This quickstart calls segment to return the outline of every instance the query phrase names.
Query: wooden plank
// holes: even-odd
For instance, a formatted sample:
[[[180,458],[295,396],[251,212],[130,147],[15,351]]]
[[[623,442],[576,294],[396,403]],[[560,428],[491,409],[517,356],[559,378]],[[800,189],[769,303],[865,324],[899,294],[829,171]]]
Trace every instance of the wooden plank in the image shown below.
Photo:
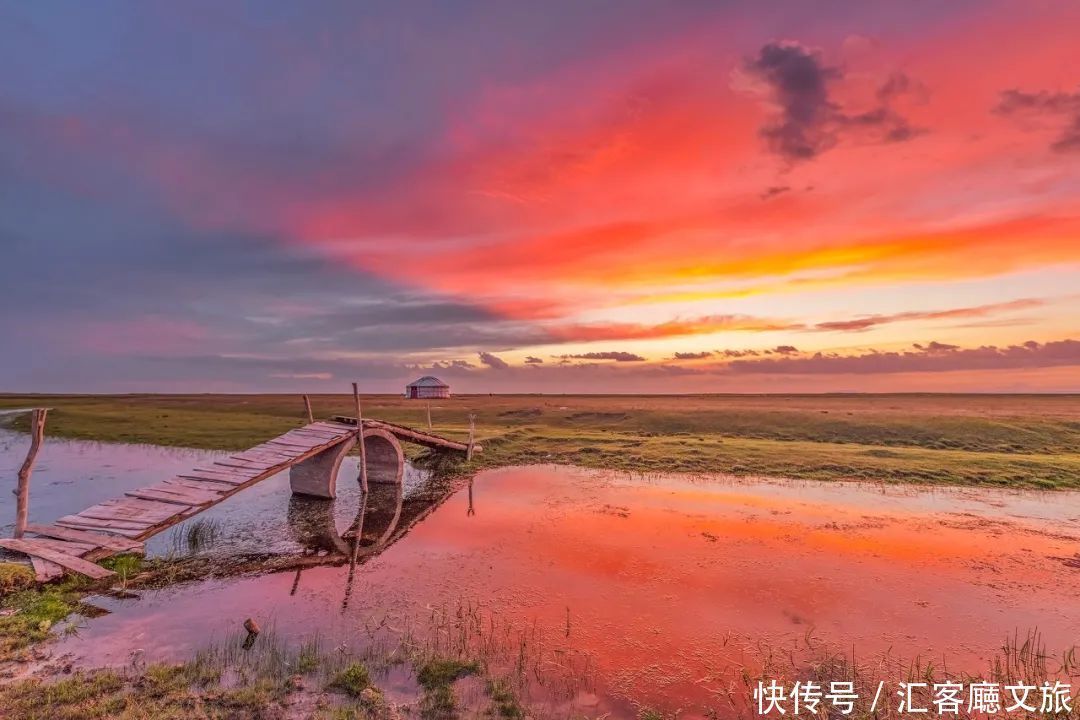
[[[53,550],[33,540],[0,539],[0,546],[30,555],[39,557],[71,570],[95,579],[104,579],[115,575],[115,573],[86,560]]]
[[[245,454],[231,456],[231,460],[247,463],[253,465],[266,464],[267,468],[286,466],[294,460],[293,458],[285,458],[277,456],[271,456],[268,454]]]
[[[279,466],[269,463],[256,463],[248,461],[235,460],[218,461],[214,465],[224,468],[232,468],[240,470],[243,473],[247,473],[247,478],[250,479],[254,477],[274,470]]]
[[[136,542],[113,536],[48,525],[28,524],[27,531],[40,535],[66,540],[89,543],[108,549],[124,552],[135,551],[140,552],[144,549],[142,543]]]
[[[293,430],[286,434],[287,435],[299,438],[305,438],[320,439],[328,442],[342,438],[336,432],[316,429],[301,428]]]
[[[291,435],[282,436],[283,441],[294,443],[308,449],[319,447],[330,444],[330,442],[324,438],[301,435]]]
[[[45,583],[60,578],[64,572],[62,567],[52,562],[36,556],[30,555],[30,560],[35,573],[36,582]]]
[[[188,478],[184,477],[176,477],[164,481],[158,486],[170,486],[180,488],[187,488],[199,490],[203,490],[209,493],[216,493],[223,498],[227,496],[234,491],[236,486],[230,483],[221,483],[223,482]]]
[[[275,466],[270,463],[259,463],[229,459],[214,461],[212,468],[224,472],[232,472],[250,477],[268,470]]]
[[[312,425],[306,425],[300,427],[294,428],[288,431],[290,433],[328,433],[332,431]]]
[[[195,470],[188,471],[178,476],[178,479],[194,480],[204,482],[213,482],[218,483],[224,486],[235,486],[248,482],[251,478],[235,475],[220,473],[214,471]]]
[[[290,448],[299,451],[305,449],[310,448],[311,444],[310,442],[294,439],[287,438],[286,436],[280,436],[263,444],[267,445],[280,446],[284,448]]]
[[[284,435],[280,435],[269,440],[268,443],[283,443],[287,445],[301,445],[307,447],[311,446],[312,442],[315,438],[308,435],[295,435],[292,433],[285,433]]]
[[[68,515],[57,520],[55,524],[64,525],[79,525],[81,530],[89,527],[99,529],[134,531],[142,532],[155,524],[126,520],[110,520],[94,518],[78,515]]]
[[[33,538],[34,542],[50,548],[70,555],[79,556],[85,555],[89,551],[93,550],[98,546],[82,543],[77,543],[47,538]]]
[[[193,473],[212,474],[224,477],[248,477],[250,472],[239,468],[222,466],[215,463],[204,466],[197,467],[190,471],[179,474],[184,475],[189,475]]]
[[[197,481],[188,480],[181,483],[176,482],[179,478],[172,478],[138,490],[150,490],[168,493],[172,495],[189,495],[193,497],[204,497],[212,500],[219,499],[230,491],[231,486],[215,483],[193,484]]]
[[[61,519],[55,522],[59,525],[72,529],[84,531],[103,532],[107,532],[121,535],[134,541],[145,533],[150,528],[139,528],[139,529],[111,527],[97,524],[89,524]]]
[[[300,449],[288,448],[281,446],[277,446],[266,444],[261,444],[245,450],[242,454],[247,455],[253,454],[258,455],[264,454],[291,458],[302,452]]]
[[[281,442],[289,442],[308,449],[321,446],[326,443],[325,438],[302,435],[296,435],[290,433],[280,437]]]
[[[191,505],[180,505],[152,500],[146,500],[134,498],[125,498],[121,500],[106,501],[77,513],[79,517],[142,523],[153,525],[164,521],[189,509]],[[153,502],[153,506],[146,505]]]
[[[273,452],[276,452],[290,458],[294,459],[307,453],[312,450],[312,445],[303,444],[305,445],[290,444],[286,445],[276,443],[267,447]]]
[[[285,463],[289,461],[287,460],[272,458],[255,457],[241,452],[224,459],[215,462],[228,466],[232,466],[238,462],[242,468],[253,467],[268,469]]]
[[[179,493],[156,487],[148,487],[124,492],[125,496],[141,499],[152,500],[182,506],[205,506],[222,498],[219,494],[203,494],[193,491],[189,493]]]
[[[333,442],[341,440],[341,435],[327,431],[314,431],[303,429],[290,432],[290,435],[297,438],[308,438],[325,443]]]
[[[234,472],[227,468],[211,469],[202,469],[200,468],[182,473],[181,477],[204,480],[216,481],[233,485],[245,483],[252,479],[255,475],[248,473]]]
[[[302,450],[287,453],[279,449],[259,447],[255,447],[233,457],[237,457],[272,460],[278,463],[289,463],[294,461],[299,456],[303,454]]]
[[[307,426],[303,429],[316,429],[332,433],[338,436],[343,436],[355,431],[355,427],[345,424],[320,421]]]
[[[463,451],[467,451],[468,445],[464,443],[421,431],[405,426],[378,420],[364,420],[365,427],[383,429],[389,431],[400,439],[413,442],[430,447],[441,447]],[[357,419],[344,416],[335,416],[335,419],[355,425]],[[473,448],[476,453],[481,450],[481,446],[477,444]]]
[[[322,421],[306,425],[291,431],[292,432],[301,432],[324,433],[334,435],[340,432],[338,428],[330,425],[324,425]]]

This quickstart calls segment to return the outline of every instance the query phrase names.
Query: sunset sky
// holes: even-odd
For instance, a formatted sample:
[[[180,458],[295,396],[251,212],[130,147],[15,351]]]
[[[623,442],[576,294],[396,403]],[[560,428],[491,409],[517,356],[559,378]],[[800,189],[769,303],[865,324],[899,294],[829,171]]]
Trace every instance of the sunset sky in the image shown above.
[[[454,3],[24,2],[0,1],[0,318],[0,391],[344,391],[354,379],[368,392],[389,392],[421,374],[438,374],[458,392],[1080,391],[1080,2],[1005,2],[636,2]]]

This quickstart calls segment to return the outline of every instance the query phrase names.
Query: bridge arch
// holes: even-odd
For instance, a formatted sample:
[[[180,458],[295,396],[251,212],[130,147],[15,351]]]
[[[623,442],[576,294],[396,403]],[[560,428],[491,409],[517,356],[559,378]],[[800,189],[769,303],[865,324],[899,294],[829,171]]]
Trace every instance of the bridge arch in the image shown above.
[[[331,499],[336,497],[337,478],[342,461],[357,444],[357,435],[353,434],[351,438],[290,467],[290,486],[294,494]],[[366,457],[368,484],[402,484],[404,470],[404,454],[400,443],[391,432],[379,428],[365,428],[363,434],[364,450]]]

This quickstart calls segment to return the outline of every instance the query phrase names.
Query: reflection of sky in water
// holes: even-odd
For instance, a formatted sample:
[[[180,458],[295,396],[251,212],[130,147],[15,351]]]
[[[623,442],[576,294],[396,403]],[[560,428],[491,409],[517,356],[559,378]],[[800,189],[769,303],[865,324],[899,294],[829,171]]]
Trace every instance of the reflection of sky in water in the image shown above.
[[[103,500],[121,496],[124,491],[151,485],[229,453],[145,445],[132,445],[46,438],[36,461],[31,479],[29,521],[48,524],[65,515],[75,513]],[[152,538],[146,546],[151,555],[171,552],[176,541],[184,535],[185,527],[196,521],[213,522],[222,534],[207,551],[212,552],[291,553],[301,549],[290,521],[291,494],[287,471],[252,486],[191,519]],[[336,528],[344,531],[355,518],[359,505],[359,458],[353,454],[343,461],[338,480],[338,499],[331,505],[324,503],[291,504],[293,525],[307,513],[309,522],[328,525],[327,508],[331,507]],[[0,494],[9,499],[15,487],[17,474],[29,445],[29,435],[0,429]],[[14,525],[15,502],[3,502],[5,511],[0,519],[0,534],[10,536]],[[422,473],[407,465],[404,478],[406,495],[422,481]]]
[[[797,655],[806,635],[867,658],[891,648],[894,658],[946,658],[950,668],[983,669],[1006,635],[1038,627],[1052,653],[1080,641],[1080,571],[1061,561],[1080,551],[1080,494],[896,488],[864,484],[689,478],[540,466],[486,471],[476,476],[471,493],[463,488],[396,543],[358,567],[350,587],[347,565],[216,580],[142,593],[138,600],[99,599],[112,614],[86,623],[77,638],[64,639],[58,648],[88,665],[126,662],[133,647],[144,649],[147,659],[183,659],[208,642],[228,637],[249,616],[288,640],[302,640],[315,634],[355,650],[394,639],[406,627],[422,639],[431,635],[430,618],[443,612],[452,619],[449,636],[458,631],[458,608],[511,631],[503,637],[513,646],[521,631],[542,639],[554,667],[573,652],[599,674],[594,694],[581,695],[577,709],[590,715],[628,716],[626,697],[670,710],[703,702],[743,664],[753,665],[757,643]]]

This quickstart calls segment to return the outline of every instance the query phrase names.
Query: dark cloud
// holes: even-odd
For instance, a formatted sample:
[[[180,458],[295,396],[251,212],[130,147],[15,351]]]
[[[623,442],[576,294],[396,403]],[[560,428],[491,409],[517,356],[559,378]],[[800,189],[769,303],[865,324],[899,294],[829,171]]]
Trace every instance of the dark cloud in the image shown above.
[[[785,355],[797,354],[799,352],[797,348],[793,346],[789,345],[781,345],[772,349],[772,352],[776,354]]]
[[[525,364],[532,364],[530,365],[539,364],[543,364],[544,361],[540,358],[532,356],[527,356],[525,359]]]
[[[934,353],[951,352],[960,349],[960,346],[932,341],[925,345],[917,343],[913,345],[916,349],[924,351],[928,353]],[[1038,344],[1031,341],[1023,344],[1031,349],[1037,348]]]
[[[710,351],[704,351],[700,352],[675,352],[672,359],[679,360],[688,360],[703,359],[712,356],[714,353]]]
[[[1080,151],[1080,89],[1072,93],[1043,91],[1028,92],[1017,89],[1010,89],[1002,92],[994,109],[997,113],[1005,116],[1022,115],[1047,115],[1065,118],[1065,125],[1051,145],[1051,149],[1057,152],[1069,152]]]
[[[589,360],[609,360],[619,362],[636,362],[645,361],[644,357],[633,353],[622,351],[604,351],[602,352],[591,352],[576,354],[569,354],[556,356],[562,360],[582,359]]]
[[[718,352],[725,357],[730,358],[753,357],[759,356],[762,352],[755,350],[738,350],[726,349]]]
[[[476,367],[474,364],[464,360],[456,359],[449,361],[437,361],[431,364],[431,369],[457,369],[468,370]]]
[[[876,97],[881,105],[887,106],[895,100],[906,97],[913,99],[918,102],[925,103],[929,98],[929,90],[926,85],[902,71],[894,71],[881,83],[876,92]]]
[[[744,71],[765,84],[779,110],[778,114],[759,130],[771,150],[790,162],[809,160],[834,146],[845,132],[857,133],[876,142],[898,142],[908,140],[921,132],[890,106],[893,98],[910,91],[914,84],[905,74],[895,74],[890,76],[877,92],[878,106],[866,111],[851,113],[830,98],[830,85],[844,77],[844,72],[839,68],[826,65],[819,53],[796,42],[771,42],[762,47],[756,56],[745,61]]]
[[[835,143],[835,135],[830,128],[832,116],[839,110],[829,99],[828,82],[843,76],[839,69],[825,66],[817,55],[799,44],[774,42],[763,46],[756,57],[746,62],[745,70],[767,82],[780,109],[779,116],[759,130],[774,151],[789,160],[810,159]]]
[[[861,332],[881,325],[899,322],[912,321],[972,318],[978,318],[999,313],[1039,307],[1045,304],[1044,300],[1028,298],[984,305],[933,311],[913,311],[884,315],[871,315],[847,320],[822,322],[814,325],[812,329],[818,331],[832,331]]]
[[[766,200],[790,191],[792,187],[785,185],[781,186],[771,186],[766,188],[760,195],[761,199]]]
[[[511,367],[508,363],[492,353],[481,351],[478,355],[481,363],[491,368],[498,370],[504,370]]]
[[[1005,347],[989,346],[968,349],[936,342],[913,346],[912,350],[896,352],[884,352],[873,350],[857,355],[845,356],[827,353],[817,353],[811,356],[733,360],[728,366],[730,372],[752,374],[878,374],[975,370],[1013,369],[1080,365],[1080,340],[1063,340],[1041,344],[1034,341]]]

